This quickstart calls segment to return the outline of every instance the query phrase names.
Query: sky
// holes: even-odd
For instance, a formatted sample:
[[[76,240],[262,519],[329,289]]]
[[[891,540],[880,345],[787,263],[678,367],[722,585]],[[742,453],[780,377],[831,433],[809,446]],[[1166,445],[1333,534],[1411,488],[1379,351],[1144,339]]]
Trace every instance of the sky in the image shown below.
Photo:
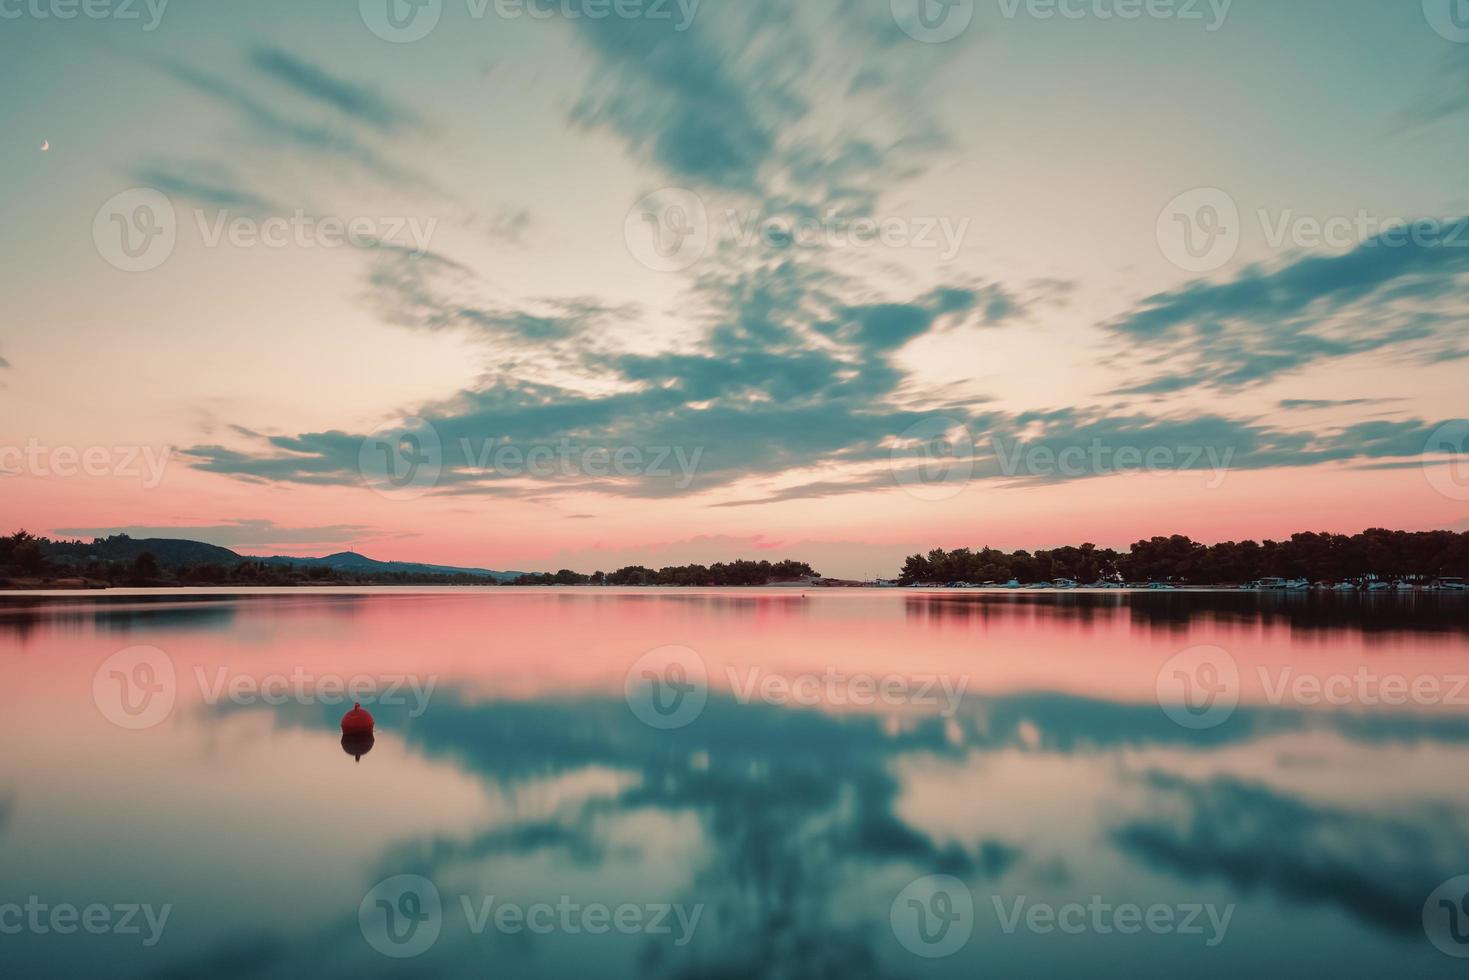
[[[841,577],[893,574],[905,555],[935,547],[1039,548],[1182,533],[1207,541],[1384,527],[1469,530],[1466,286],[1469,275],[1469,1],[1455,0],[357,0],[188,4],[159,0],[0,0],[0,421],[0,499],[5,528],[74,538],[114,533],[197,538],[255,554],[319,554],[351,548],[379,558],[536,571],[795,557]]]

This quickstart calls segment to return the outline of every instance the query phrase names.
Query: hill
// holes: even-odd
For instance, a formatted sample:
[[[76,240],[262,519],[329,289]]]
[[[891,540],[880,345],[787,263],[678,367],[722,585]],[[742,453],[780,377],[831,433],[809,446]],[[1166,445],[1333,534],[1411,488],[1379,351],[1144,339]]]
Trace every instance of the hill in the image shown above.
[[[371,574],[445,575],[462,575],[487,577],[502,581],[514,580],[526,573],[511,571],[499,571],[475,568],[391,561],[381,561],[353,552],[343,552],[319,558],[303,558],[287,556],[277,556],[253,559],[269,565],[288,565],[302,567],[324,567],[337,570]]]
[[[263,557],[244,555],[224,547],[186,539],[154,538],[135,538],[121,534],[90,541],[53,541],[43,538],[32,539],[41,558],[55,567],[58,572],[71,571],[78,575],[91,575],[120,566],[131,566],[150,555],[159,570],[173,573],[211,568],[229,570],[245,565],[257,565],[267,569],[299,570],[319,579],[321,572],[366,578],[419,579],[478,578],[501,582],[518,579],[523,572],[378,560],[353,552],[346,552],[320,557],[271,556]]]

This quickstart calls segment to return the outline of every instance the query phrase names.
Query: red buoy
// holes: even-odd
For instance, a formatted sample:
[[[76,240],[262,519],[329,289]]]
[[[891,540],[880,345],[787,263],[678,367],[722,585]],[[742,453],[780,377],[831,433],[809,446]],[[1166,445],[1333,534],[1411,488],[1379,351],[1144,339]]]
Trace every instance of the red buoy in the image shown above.
[[[361,707],[360,703],[355,703],[354,708],[344,715],[341,722],[342,731],[344,735],[361,734],[369,734],[373,732],[374,722],[372,715]]]

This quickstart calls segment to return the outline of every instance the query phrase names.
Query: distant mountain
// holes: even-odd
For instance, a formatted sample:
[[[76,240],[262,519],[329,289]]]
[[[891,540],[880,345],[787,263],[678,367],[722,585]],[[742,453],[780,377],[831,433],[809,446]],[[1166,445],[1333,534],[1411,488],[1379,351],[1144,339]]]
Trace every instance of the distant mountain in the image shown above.
[[[303,558],[287,556],[275,556],[249,559],[263,562],[270,565],[290,565],[308,567],[327,567],[337,570],[372,574],[399,573],[415,575],[467,575],[493,578],[502,581],[512,580],[526,573],[511,571],[495,571],[486,569],[391,561],[379,561],[354,552],[343,552],[320,558]]]
[[[514,580],[525,573],[474,568],[376,560],[354,552],[345,552],[323,557],[303,557],[283,556],[261,557],[243,555],[226,548],[192,540],[156,538],[132,538],[126,535],[115,535],[80,546],[65,542],[50,542],[43,548],[48,557],[68,563],[95,560],[130,563],[144,553],[151,553],[163,567],[172,568],[201,565],[233,565],[248,561],[280,566],[325,567],[340,571],[367,574],[399,573],[413,575],[468,575],[504,581]]]
[[[96,559],[103,561],[130,562],[145,553],[151,553],[161,565],[168,567],[205,564],[231,565],[246,560],[229,549],[193,540],[155,538],[137,539],[124,535],[114,535],[77,548],[67,542],[53,542],[43,549],[49,557],[62,558],[74,557],[84,560]]]

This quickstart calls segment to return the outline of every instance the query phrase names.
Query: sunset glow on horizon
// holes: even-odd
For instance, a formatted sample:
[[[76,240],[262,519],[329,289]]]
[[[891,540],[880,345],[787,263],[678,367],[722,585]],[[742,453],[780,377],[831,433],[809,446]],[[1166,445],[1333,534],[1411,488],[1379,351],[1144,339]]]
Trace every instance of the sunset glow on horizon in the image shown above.
[[[657,4],[666,16],[597,16],[585,3],[429,3],[406,20],[380,17],[383,3],[200,5],[153,1],[137,16],[5,17],[0,42],[14,95],[0,106],[5,316],[0,321],[0,477],[9,534],[192,538],[253,555],[320,555],[352,549],[379,559],[531,571],[794,558],[841,578],[892,576],[907,555],[937,547],[1044,548],[1182,534],[1204,542],[1374,528],[1469,531],[1469,425],[1464,392],[1469,276],[1469,32],[1429,2],[1200,2],[1198,16],[1099,17],[1109,3],[960,2],[973,18],[939,31],[912,0],[702,0]]]

